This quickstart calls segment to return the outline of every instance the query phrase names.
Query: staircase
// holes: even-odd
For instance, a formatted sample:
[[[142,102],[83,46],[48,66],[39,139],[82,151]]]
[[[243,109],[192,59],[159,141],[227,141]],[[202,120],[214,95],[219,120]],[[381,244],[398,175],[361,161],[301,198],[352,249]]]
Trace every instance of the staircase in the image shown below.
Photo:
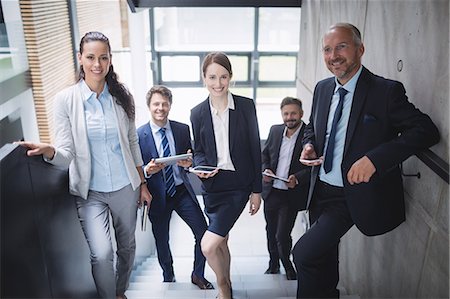
[[[231,272],[233,288],[233,295],[235,299],[295,299],[297,285],[297,281],[288,281],[283,273],[271,275],[262,274],[267,268],[269,259],[266,246],[265,223],[262,209],[254,216],[249,216],[247,207],[230,233],[229,244],[231,255]],[[156,298],[161,299],[197,299],[201,298],[214,299],[218,295],[218,290],[201,290],[189,280],[192,271],[194,240],[192,233],[186,224],[174,212],[171,222],[171,233],[170,238],[172,254],[174,259],[174,267],[176,282],[172,283],[162,283],[162,272],[157,260],[156,256],[150,256],[145,260],[133,271],[126,295],[129,299]],[[294,243],[304,233],[303,213],[299,213],[293,232]],[[216,286],[214,272],[206,265],[205,277]],[[360,297],[345,295],[341,298],[356,299]]]

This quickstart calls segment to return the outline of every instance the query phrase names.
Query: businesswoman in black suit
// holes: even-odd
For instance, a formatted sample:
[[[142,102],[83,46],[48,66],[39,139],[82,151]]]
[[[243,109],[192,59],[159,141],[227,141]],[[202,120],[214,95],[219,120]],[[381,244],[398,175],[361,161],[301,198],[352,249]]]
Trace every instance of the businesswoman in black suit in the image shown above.
[[[232,293],[230,275],[230,252],[227,244],[229,232],[244,209],[250,197],[249,213],[253,215],[260,209],[262,184],[260,140],[255,106],[253,100],[232,94],[229,90],[229,86],[232,75],[231,63],[226,55],[220,52],[208,53],[203,62],[202,71],[204,83],[209,92],[209,97],[191,110],[191,117],[194,139],[194,165],[202,165],[215,166],[216,170],[211,173],[197,173],[202,181],[205,210],[209,220],[209,226],[201,241],[201,248],[210,266],[216,274],[217,284],[219,291],[219,298],[224,299],[232,298]]]

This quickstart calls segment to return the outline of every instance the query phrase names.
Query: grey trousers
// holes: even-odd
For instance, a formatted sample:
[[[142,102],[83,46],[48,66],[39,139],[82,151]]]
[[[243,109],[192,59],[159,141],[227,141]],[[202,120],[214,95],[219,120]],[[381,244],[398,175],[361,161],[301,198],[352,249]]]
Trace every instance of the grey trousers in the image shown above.
[[[134,261],[136,244],[135,243],[135,231],[138,205],[137,203],[140,194],[139,189],[133,191],[131,184],[119,190],[112,192],[103,192],[89,191],[87,200],[77,197],[76,201],[79,220],[90,250],[90,260],[92,268],[92,273],[98,293],[101,298],[114,298],[118,295],[123,295],[128,287],[130,276]],[[110,230],[110,214],[112,219],[117,245],[117,256],[116,271],[114,268],[114,256],[113,247]]]

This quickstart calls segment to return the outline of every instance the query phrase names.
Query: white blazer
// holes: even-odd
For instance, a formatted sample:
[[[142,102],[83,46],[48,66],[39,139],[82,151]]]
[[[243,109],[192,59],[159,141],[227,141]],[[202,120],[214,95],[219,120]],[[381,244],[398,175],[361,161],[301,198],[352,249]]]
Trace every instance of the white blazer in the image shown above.
[[[54,117],[55,155],[53,159],[47,162],[58,166],[69,167],[69,190],[71,194],[87,199],[91,176],[91,157],[87,133],[85,115],[81,85],[81,80],[80,82],[61,91],[55,96],[54,103]],[[116,116],[118,128],[119,140],[127,173],[133,188],[135,190],[140,186],[141,180],[138,172],[136,168],[142,166],[143,162],[138,142],[138,138],[134,121],[129,119],[123,108],[117,104],[113,96],[113,105]]]

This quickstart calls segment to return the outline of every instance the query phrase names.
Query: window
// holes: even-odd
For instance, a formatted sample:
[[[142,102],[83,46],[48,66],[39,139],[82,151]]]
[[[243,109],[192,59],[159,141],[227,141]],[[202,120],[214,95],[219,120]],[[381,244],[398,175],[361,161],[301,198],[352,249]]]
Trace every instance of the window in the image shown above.
[[[170,117],[190,124],[188,111],[209,96],[202,83],[201,62],[207,53],[213,51],[224,51],[231,60],[233,70],[232,85],[229,89],[234,93],[249,97],[255,100],[260,126],[261,138],[266,139],[271,124],[281,122],[278,105],[285,96],[296,96],[296,83],[297,57],[299,49],[300,19],[300,8],[286,8],[208,7],[172,7],[150,9],[150,31],[154,37],[151,45],[153,61],[151,61],[154,84],[163,84],[172,89],[174,100]]]
[[[0,1],[0,78],[0,82],[12,77],[25,71],[28,69],[28,64],[25,41],[23,33],[23,27],[20,12],[19,3],[17,0],[13,1]]]
[[[254,8],[177,8],[173,8],[154,8],[154,14],[155,26],[154,30],[155,36],[155,46],[157,51],[222,51],[226,52],[233,51],[250,51],[253,49],[254,39],[253,29],[254,25]]]

